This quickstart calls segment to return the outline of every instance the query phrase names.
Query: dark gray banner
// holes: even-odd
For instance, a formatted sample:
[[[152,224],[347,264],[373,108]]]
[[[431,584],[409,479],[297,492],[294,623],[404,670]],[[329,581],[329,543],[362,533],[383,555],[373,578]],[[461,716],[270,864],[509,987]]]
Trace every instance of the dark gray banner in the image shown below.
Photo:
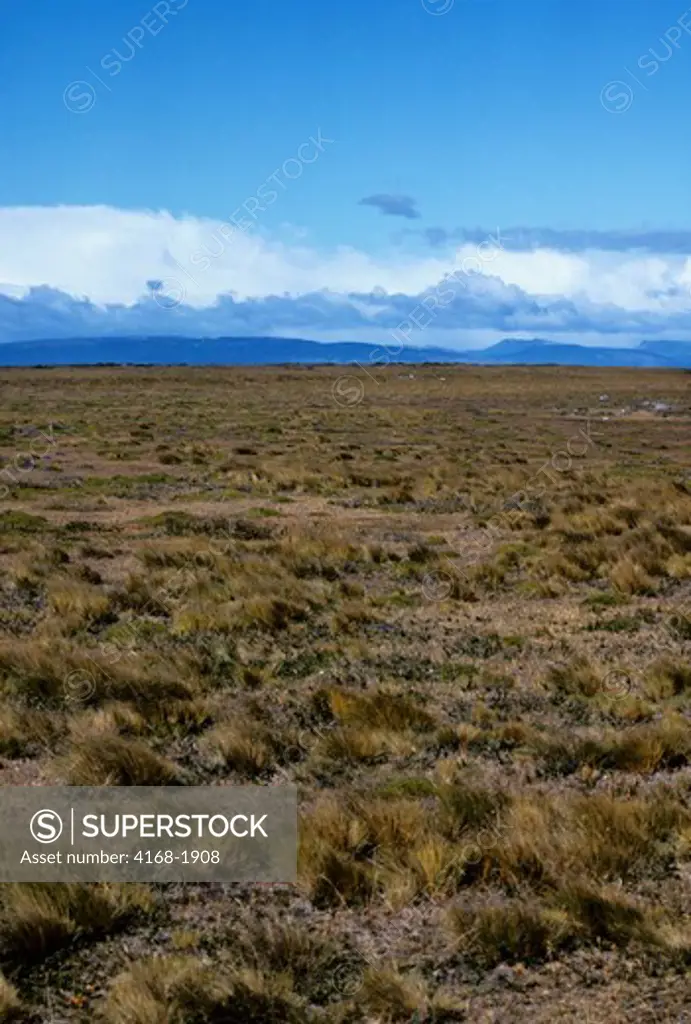
[[[239,882],[295,882],[297,869],[297,794],[295,786],[285,785],[273,787],[250,786],[162,787],[0,787],[0,882],[193,881]]]

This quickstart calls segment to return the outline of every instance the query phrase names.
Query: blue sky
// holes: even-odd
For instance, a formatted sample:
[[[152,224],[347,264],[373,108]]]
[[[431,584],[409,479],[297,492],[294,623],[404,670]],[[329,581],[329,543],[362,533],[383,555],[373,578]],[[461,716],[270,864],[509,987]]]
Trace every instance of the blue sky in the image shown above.
[[[380,339],[409,300],[425,295],[473,254],[490,232],[502,231],[501,252],[464,277],[457,299],[438,310],[417,344],[481,345],[507,334],[544,333],[593,342],[606,333],[622,344],[648,336],[691,337],[691,205],[688,200],[691,136],[687,126],[691,62],[691,7],[665,0],[360,0],[237,3],[221,0],[97,3],[90,0],[0,0],[0,117],[4,150],[0,174],[0,341],[50,329],[78,333],[132,323],[148,331],[201,329],[218,333],[263,332]],[[230,218],[237,232],[231,241],[216,232]],[[208,246],[214,254],[207,268],[200,254]]]

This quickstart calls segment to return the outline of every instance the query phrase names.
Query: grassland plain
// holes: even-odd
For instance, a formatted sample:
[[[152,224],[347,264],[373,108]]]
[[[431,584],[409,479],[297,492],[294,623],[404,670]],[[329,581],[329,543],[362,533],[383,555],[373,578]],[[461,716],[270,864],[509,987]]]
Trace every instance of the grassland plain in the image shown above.
[[[0,753],[1,784],[298,783],[302,799],[299,886],[3,886],[0,892],[0,1020],[158,1024],[284,1022],[624,1022],[691,1021],[691,377],[688,373],[554,368],[390,367],[345,372],[336,368],[103,368],[0,370]]]

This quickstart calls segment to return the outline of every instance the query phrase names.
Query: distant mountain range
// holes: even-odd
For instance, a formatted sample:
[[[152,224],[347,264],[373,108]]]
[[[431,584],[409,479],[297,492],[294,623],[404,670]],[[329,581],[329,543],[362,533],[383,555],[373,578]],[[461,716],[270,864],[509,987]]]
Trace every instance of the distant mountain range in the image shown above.
[[[416,363],[528,364],[612,367],[650,367],[691,369],[691,342],[671,341],[645,341],[633,348],[614,348],[564,344],[538,339],[504,340],[486,349],[459,352],[441,348],[408,347],[399,351],[393,346],[351,342],[323,343],[306,340],[275,337],[223,338],[153,337],[104,337],[4,343],[0,345],[0,366],[58,366],[112,364],[158,365],[352,364],[372,365],[377,362]]]

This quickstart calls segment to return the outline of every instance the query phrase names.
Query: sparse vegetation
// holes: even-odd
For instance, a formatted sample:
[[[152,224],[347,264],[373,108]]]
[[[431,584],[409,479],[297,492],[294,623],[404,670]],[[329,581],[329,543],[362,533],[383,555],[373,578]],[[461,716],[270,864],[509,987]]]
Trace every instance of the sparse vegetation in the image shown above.
[[[302,799],[298,886],[221,888],[212,886],[6,885],[0,897],[0,1020],[119,1024],[448,1022],[487,1019],[610,1023],[617,1018],[676,1022],[687,1005],[691,939],[691,720],[691,501],[687,462],[691,407],[687,375],[675,372],[457,367],[417,367],[414,377],[380,365],[359,406],[342,408],[331,399],[338,368],[15,370],[2,373],[9,399],[0,410],[0,459],[11,461],[16,428],[60,423],[49,469],[38,461],[0,512],[0,763],[4,784],[141,785],[296,782]],[[641,415],[641,399],[661,396],[675,413]],[[599,395],[611,396],[607,420]]]

